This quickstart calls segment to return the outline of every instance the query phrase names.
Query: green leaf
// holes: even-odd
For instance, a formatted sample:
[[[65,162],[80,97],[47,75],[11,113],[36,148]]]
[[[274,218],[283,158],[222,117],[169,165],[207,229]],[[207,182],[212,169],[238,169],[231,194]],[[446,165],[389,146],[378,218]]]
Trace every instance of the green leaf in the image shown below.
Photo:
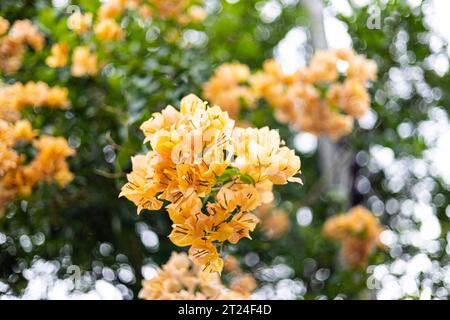
[[[217,177],[216,178],[216,184],[224,184],[228,182],[233,180],[235,177],[239,177],[240,181],[246,184],[255,184],[254,180],[250,175],[246,174],[242,174],[238,168],[234,167],[229,167],[223,172],[221,176]]]
[[[246,184],[253,184],[254,186],[255,182],[254,179],[249,175],[247,174],[240,174],[240,181]]]

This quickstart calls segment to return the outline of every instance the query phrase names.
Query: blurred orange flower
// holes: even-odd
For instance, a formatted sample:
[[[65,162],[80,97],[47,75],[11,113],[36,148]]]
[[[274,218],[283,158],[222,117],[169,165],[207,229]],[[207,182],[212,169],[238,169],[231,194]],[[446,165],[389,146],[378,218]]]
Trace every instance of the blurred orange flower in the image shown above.
[[[68,60],[68,48],[67,44],[63,43],[57,43],[52,46],[51,50],[51,54],[46,60],[46,64],[51,67],[54,68],[62,67],[66,65]]]
[[[250,69],[245,65],[237,63],[230,63],[228,64],[223,64],[215,70],[214,74],[203,86],[203,96],[212,103],[221,106],[221,108],[229,114],[231,118],[236,119],[239,115],[241,106],[248,107],[254,107],[255,98],[248,85],[244,85],[250,78]]]
[[[80,46],[75,48],[72,57],[72,61],[71,74],[76,77],[80,77],[86,75],[95,75],[98,71],[97,58],[97,54],[91,53],[88,47]]]
[[[113,19],[109,18],[108,19],[104,19],[99,21],[95,26],[94,31],[97,38],[101,40],[106,40],[108,41],[121,39],[123,35],[122,32],[120,25]]]
[[[246,289],[241,286],[235,285],[238,290],[228,289],[221,282],[218,274],[214,274],[207,277],[197,266],[192,264],[185,253],[177,253],[173,252],[168,262],[158,270],[158,274],[154,277],[148,280],[143,281],[143,286],[139,294],[139,298],[147,300],[217,300],[235,300],[248,299],[252,291],[255,287],[249,278],[243,279],[243,284],[251,284]]]
[[[92,13],[89,13],[83,14],[79,11],[76,11],[68,18],[67,23],[68,28],[79,34],[80,34],[84,33],[88,31],[92,23],[92,17],[93,17]]]
[[[373,249],[377,246],[382,247],[379,237],[383,229],[374,214],[362,206],[355,206],[347,213],[338,215],[327,220],[324,226],[324,232],[327,237],[340,241],[342,244],[342,252],[346,261],[350,266],[361,267],[367,265],[368,258]]]

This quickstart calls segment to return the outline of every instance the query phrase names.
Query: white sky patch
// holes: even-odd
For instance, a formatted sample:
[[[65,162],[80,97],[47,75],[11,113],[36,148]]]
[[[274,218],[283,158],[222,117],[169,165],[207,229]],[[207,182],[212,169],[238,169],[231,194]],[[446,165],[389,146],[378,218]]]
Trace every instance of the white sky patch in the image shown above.
[[[331,8],[334,12],[345,15],[346,16],[350,16],[352,13],[352,9],[348,2],[348,0],[332,0],[330,3]]]
[[[142,266],[141,271],[143,277],[147,280],[151,279],[157,276],[158,274],[158,267],[156,264],[150,263]]]
[[[448,40],[450,40],[450,20],[448,19],[448,15],[450,11],[450,1],[446,0],[433,0],[430,5],[426,7],[426,14],[427,18],[426,21],[435,31]]]
[[[448,123],[447,126],[442,128],[442,130],[439,136],[436,141],[435,146],[431,148],[425,152],[425,158],[432,163],[432,171],[440,175],[447,184],[450,185],[450,153],[449,149],[450,145],[450,126]]]
[[[357,120],[360,127],[366,130],[372,130],[375,125],[377,121],[378,117],[377,113],[372,109],[369,109],[364,115],[364,116]]]
[[[324,22],[327,41],[330,48],[348,48],[352,46],[352,41],[347,31],[347,27],[345,23],[336,18],[329,10],[324,10]]]
[[[419,124],[418,128],[420,136],[424,139],[428,147],[424,154],[424,158],[431,164],[430,172],[434,175],[440,176],[450,186],[450,154],[449,150],[450,142],[450,122],[447,114],[442,108],[435,108],[429,111],[430,116],[430,120],[424,121]]]
[[[310,153],[314,152],[317,148],[318,140],[316,136],[310,133],[306,132],[302,132],[295,135],[294,140],[294,145],[297,150],[303,153]]]
[[[288,74],[295,72],[299,68],[306,65],[306,56],[305,47],[307,43],[307,35],[304,29],[300,27],[296,27],[289,31],[283,40],[281,40],[275,50],[275,55],[282,67],[284,72]]]
[[[313,218],[313,214],[310,208],[306,207],[301,207],[297,212],[296,216],[298,224],[301,226],[307,226],[311,224]]]
[[[92,289],[86,292],[78,290],[74,290],[75,283],[73,278],[58,279],[59,262],[53,261],[48,261],[40,259],[33,262],[31,267],[24,270],[23,275],[28,281],[27,285],[20,296],[16,296],[5,290],[1,290],[0,295],[0,300],[5,299],[15,299],[36,300],[40,299],[59,300],[75,299],[88,300],[96,300],[100,299],[111,300],[120,300],[124,299],[124,294],[120,289],[120,285],[115,285],[102,279],[95,280],[92,284]]]
[[[276,1],[272,0],[271,1],[265,2],[261,5],[257,5],[257,9],[259,10],[260,14],[261,20],[266,23],[270,23],[274,21],[274,20],[278,18],[282,11],[282,7],[280,3]]]

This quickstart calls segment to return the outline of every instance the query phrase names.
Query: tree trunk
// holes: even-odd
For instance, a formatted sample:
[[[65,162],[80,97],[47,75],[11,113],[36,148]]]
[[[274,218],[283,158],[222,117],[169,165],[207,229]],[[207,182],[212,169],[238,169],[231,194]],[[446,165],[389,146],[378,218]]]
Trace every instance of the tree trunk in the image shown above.
[[[332,196],[342,204],[345,209],[351,204],[351,195],[353,180],[352,167],[354,155],[352,151],[345,142],[345,139],[341,139],[339,142],[335,142],[326,137],[319,137],[318,148],[321,173],[325,182],[325,191],[331,193]],[[309,13],[310,21],[310,28],[313,47],[316,49],[324,49],[328,48],[324,24],[324,19],[323,12],[324,8],[322,0],[303,0],[303,4]]]

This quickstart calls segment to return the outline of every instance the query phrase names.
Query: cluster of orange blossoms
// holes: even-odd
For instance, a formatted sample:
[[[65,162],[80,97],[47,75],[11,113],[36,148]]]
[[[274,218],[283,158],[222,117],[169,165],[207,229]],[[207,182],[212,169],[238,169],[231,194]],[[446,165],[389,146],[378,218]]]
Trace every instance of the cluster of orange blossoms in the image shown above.
[[[76,11],[68,18],[67,23],[68,28],[80,35],[90,31],[93,26],[93,32],[96,38],[102,41],[111,41],[123,39],[123,33],[122,29],[117,21],[118,17],[124,12],[128,1],[124,0],[109,0],[100,6],[96,15],[97,19],[95,25],[93,25],[93,13],[89,12],[84,14],[80,11]],[[97,54],[91,51],[89,47],[80,45],[74,48],[71,57],[72,62],[71,69],[72,76],[77,77],[81,77],[86,75],[91,76],[97,74],[99,67]],[[54,68],[63,67],[68,63],[69,47],[64,43],[57,43],[52,46],[51,54],[46,61],[47,65]]]
[[[139,293],[139,298],[147,300],[235,300],[248,299],[251,294],[248,287],[243,288],[236,286],[238,290],[228,289],[221,282],[218,274],[206,277],[199,267],[193,264],[185,253],[176,253],[174,252],[168,262],[162,268],[154,278],[143,281],[143,287]]]
[[[355,206],[347,213],[338,215],[327,220],[324,226],[324,232],[327,237],[340,241],[342,244],[342,253],[348,265],[356,267],[362,267],[367,265],[368,258],[373,249],[377,246],[382,247],[379,237],[383,229],[372,212],[361,206]]]
[[[229,279],[229,287],[230,289],[245,295],[250,295],[257,287],[257,282],[255,278],[249,273],[245,273],[241,268],[240,263],[235,256],[230,254],[226,254],[224,258],[224,271],[226,272]]]
[[[24,196],[30,195],[33,187],[40,181],[48,182],[55,181],[59,186],[63,187],[73,179],[73,176],[69,169],[66,161],[67,157],[74,155],[74,151],[68,144],[64,138],[43,135],[39,136],[37,131],[32,129],[31,124],[26,120],[20,120],[14,123],[0,119],[0,214],[3,214],[5,208],[17,195]],[[20,141],[24,141],[30,143],[37,152],[36,156],[28,163],[25,154],[19,154],[13,147]]]
[[[91,76],[95,75],[98,71],[97,54],[91,52],[89,48],[85,46],[79,46],[74,49],[72,56],[72,60],[71,73],[74,77],[81,77],[86,75]]]
[[[93,28],[95,36],[100,40],[104,40],[108,41],[121,39],[123,35],[122,30],[116,19],[125,11],[128,0],[109,0],[109,1],[102,3],[97,12],[97,20]],[[70,29],[79,34],[87,33],[91,28],[93,21],[93,13],[89,12],[84,14],[80,11],[75,11],[68,19],[67,23],[69,28]]]
[[[44,82],[34,82],[30,81],[25,84],[19,82],[9,85],[0,84],[0,119],[11,121],[17,120],[21,109],[28,106],[36,107],[34,108],[45,106],[51,108],[64,109],[70,107],[70,101],[68,98],[68,92],[67,88],[55,86],[56,87],[50,87]]]
[[[366,86],[368,81],[376,79],[377,66],[374,61],[369,60],[350,49],[333,49],[331,50],[317,51],[310,61],[309,65],[289,74],[284,73],[280,65],[275,60],[269,60],[264,63],[262,70],[251,76],[247,66],[235,63],[223,65],[217,69],[215,74],[204,86],[204,96],[214,102],[219,101],[224,108],[231,111],[231,115],[238,116],[241,104],[250,108],[257,99],[263,99],[275,109],[275,116],[281,122],[289,123],[299,130],[307,131],[317,135],[325,135],[335,139],[352,132],[354,119],[362,117],[370,107],[370,98]]]
[[[0,214],[2,215],[7,205],[18,196],[28,196],[36,184],[41,181],[48,182],[55,181],[59,186],[64,186],[74,178],[69,170],[66,159],[74,154],[74,150],[70,147],[64,138],[54,137],[43,135],[39,136],[38,131],[33,129],[30,122],[19,118],[21,109],[27,106],[39,107],[44,106],[55,108],[66,108],[70,105],[65,88],[55,87],[50,87],[46,84],[41,82],[29,82],[24,85],[20,83],[0,86]],[[36,155],[30,160],[26,154],[20,154],[14,147],[20,142],[28,144],[35,150]]]
[[[232,119],[237,119],[240,112],[241,106],[248,107],[253,107],[255,103],[256,99],[251,89],[248,85],[251,76],[250,69],[245,65],[237,63],[228,63],[222,65],[216,69],[214,75],[203,86],[203,97],[214,104],[221,106],[221,108],[229,114]]]
[[[173,224],[173,230],[169,236],[173,243],[179,246],[190,246],[189,255],[196,265],[202,266],[202,270],[208,273],[221,272],[224,264],[217,249],[227,241],[234,244],[244,237],[249,237],[258,222],[257,217],[250,212],[263,204],[273,201],[272,184],[285,184],[289,181],[302,182],[299,178],[293,177],[300,171],[300,160],[293,151],[284,146],[277,131],[267,129],[235,128],[233,120],[217,106],[208,107],[205,102],[193,95],[182,98],[180,112],[171,106],[166,107],[161,113],[154,113],[152,117],[141,126],[145,136],[145,142],[150,142],[152,150],[145,155],[139,155],[133,158],[133,171],[127,176],[128,182],[122,189],[120,196],[124,196],[136,204],[139,212],[143,209],[156,210],[161,209],[164,200],[170,203],[166,207]]]
[[[162,1],[154,0],[149,1],[137,0],[109,0],[101,4],[95,15],[95,23],[93,12],[82,13],[81,11],[76,11],[68,18],[67,22],[68,28],[78,34],[84,34],[92,31],[97,39],[108,42],[120,40],[124,38],[124,30],[122,30],[120,23],[121,18],[126,10],[134,10],[138,12],[140,16],[147,19],[152,18],[168,19],[169,18],[176,18],[180,24],[186,24],[190,22],[201,22],[206,16],[206,12],[201,6],[195,5],[191,5],[191,1],[181,0]],[[98,57],[96,53],[91,51],[89,47],[81,45],[73,49],[71,60],[72,60],[71,71],[72,76],[77,77],[95,75],[99,69]],[[46,60],[47,65],[53,68],[58,68],[63,67],[68,63],[69,57],[69,46],[65,43],[57,43],[52,46],[50,55]]]
[[[147,18],[164,19],[174,19],[181,25],[186,25],[192,22],[197,23],[202,22],[206,18],[207,14],[206,10],[201,6],[202,0],[150,0],[142,4],[143,1],[134,1],[141,4],[137,6],[140,14]]]
[[[264,233],[268,239],[276,239],[280,237],[290,230],[291,226],[290,219],[288,213],[284,210],[280,208],[275,208],[272,202],[261,206],[257,209],[255,213],[260,220],[261,228]]]
[[[11,74],[15,73],[21,66],[23,53],[25,52],[25,48],[28,46],[37,51],[39,51],[43,49],[45,43],[45,39],[42,33],[32,24],[30,20],[16,20],[9,29],[10,24],[7,20],[0,16],[0,73]]]
[[[93,32],[96,38],[103,41],[108,41],[119,40],[123,38],[123,32],[117,20],[118,18],[125,10],[129,1],[123,0],[109,0],[101,5],[98,9],[96,23],[93,25],[93,13],[89,12],[84,14],[80,11],[75,11],[67,20],[67,25],[69,29],[80,35],[91,31],[91,27],[93,27]],[[89,47],[81,45],[74,48],[71,57],[71,73],[73,77],[92,76],[98,73],[99,67],[97,54],[91,51]],[[53,68],[59,68],[67,65],[69,58],[69,46],[65,43],[55,43],[51,49],[51,55],[47,57],[46,61],[47,65]]]
[[[97,13],[97,21],[94,27],[94,32],[96,36],[99,40],[110,41],[115,40],[119,40],[123,38],[123,33],[121,27],[116,20],[125,10],[127,6],[127,0],[109,0],[101,5]]]

